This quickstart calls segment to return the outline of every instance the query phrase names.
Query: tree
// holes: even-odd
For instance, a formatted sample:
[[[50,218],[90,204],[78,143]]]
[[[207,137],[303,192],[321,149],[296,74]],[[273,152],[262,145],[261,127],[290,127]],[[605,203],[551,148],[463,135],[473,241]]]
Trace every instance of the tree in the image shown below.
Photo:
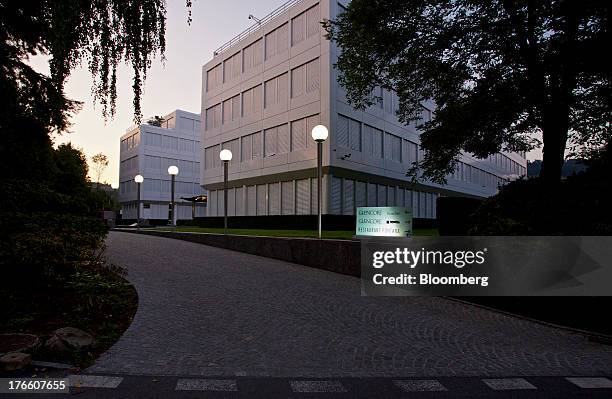
[[[147,120],[147,124],[158,127],[161,127],[164,120],[162,116],[155,115]]]
[[[10,78],[19,82],[26,78],[41,82],[45,81],[53,86],[55,95],[62,96],[63,85],[72,68],[85,62],[94,79],[93,88],[94,98],[102,104],[104,116],[113,116],[115,111],[117,67],[121,61],[131,65],[134,74],[133,85],[135,118],[139,121],[141,116],[140,100],[143,83],[154,56],[159,53],[163,60],[165,48],[166,4],[164,0],[148,0],[136,1],[104,0],[94,2],[83,0],[35,0],[26,2],[0,1],[0,44],[8,56],[1,60],[3,66],[10,68]],[[50,56],[50,80],[43,79],[23,62],[26,56],[45,53]],[[63,123],[56,119],[54,127],[61,127]],[[26,72],[25,76],[21,76],[18,71]],[[188,0],[187,7],[192,3]]]
[[[55,171],[53,180],[50,185],[51,189],[63,194],[74,196],[80,196],[84,195],[90,191],[87,182],[88,167],[87,162],[87,158],[81,149],[75,147],[70,143],[59,145],[54,152],[55,166]]]
[[[324,22],[328,38],[336,42],[340,50],[337,64],[340,84],[346,88],[348,101],[357,108],[363,108],[380,99],[370,94],[376,86],[396,91],[400,100],[398,118],[405,123],[418,119],[423,101],[432,100],[436,103],[435,117],[422,125],[421,144],[427,155],[417,165],[423,169],[423,177],[442,182],[453,169],[461,150],[483,158],[499,151],[525,151],[537,144],[532,134],[542,132],[544,160],[541,175],[546,182],[559,181],[568,137],[574,147],[601,148],[611,141],[610,119],[611,111],[611,64],[608,56],[610,39],[610,6],[606,0],[557,0],[542,2],[531,0],[493,0],[484,2],[473,0],[353,0],[345,11],[334,20]]]
[[[98,188],[101,176],[109,163],[108,157],[102,153],[97,153],[90,158],[93,164],[93,169],[95,174],[96,182],[96,188]]]
[[[117,66],[125,61],[133,70],[134,116],[135,123],[141,120],[140,98],[147,71],[156,55],[164,56],[165,45],[166,5],[165,0],[145,0],[139,1],[101,0],[93,2],[84,0],[34,0],[30,1],[0,1],[0,91],[3,103],[0,109],[0,160],[14,171],[10,176],[3,175],[0,179],[45,179],[52,161],[51,134],[64,132],[69,126],[69,118],[80,109],[80,102],[66,98],[63,91],[64,84],[72,68],[84,63],[92,74],[94,99],[102,105],[102,113],[105,118],[114,117],[116,101]],[[36,73],[27,62],[28,58],[36,55],[49,55],[50,76]],[[191,20],[190,12],[191,0],[185,0],[189,11],[188,24]]]

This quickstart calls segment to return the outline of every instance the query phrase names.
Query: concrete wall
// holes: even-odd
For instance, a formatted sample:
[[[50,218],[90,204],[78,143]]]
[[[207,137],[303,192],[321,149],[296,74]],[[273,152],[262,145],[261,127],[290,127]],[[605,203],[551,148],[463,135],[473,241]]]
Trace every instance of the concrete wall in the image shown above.
[[[360,269],[361,243],[356,240],[338,240],[297,238],[264,237],[212,234],[148,231],[142,231],[138,233],[185,240],[198,243],[286,261],[316,268],[359,277]],[[136,233],[136,231],[120,230]]]

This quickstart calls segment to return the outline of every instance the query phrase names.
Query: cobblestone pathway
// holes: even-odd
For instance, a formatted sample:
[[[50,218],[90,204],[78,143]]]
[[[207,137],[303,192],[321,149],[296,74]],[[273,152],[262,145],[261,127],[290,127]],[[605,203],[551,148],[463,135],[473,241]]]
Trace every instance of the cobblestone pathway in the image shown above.
[[[133,323],[122,338],[87,371],[93,373],[199,376],[278,377],[326,377],[533,376],[612,375],[612,347],[590,342],[581,336],[439,298],[361,297],[358,279],[279,261],[177,240],[112,231],[108,239],[108,256],[111,261],[127,268],[129,278],[136,286],[139,296],[139,308]]]

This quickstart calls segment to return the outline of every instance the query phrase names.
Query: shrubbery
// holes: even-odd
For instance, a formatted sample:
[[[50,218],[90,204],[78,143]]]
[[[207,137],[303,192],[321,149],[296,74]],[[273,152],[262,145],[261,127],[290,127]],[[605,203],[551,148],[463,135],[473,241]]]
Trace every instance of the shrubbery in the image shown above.
[[[482,200],[473,198],[463,197],[438,197],[436,204],[437,221],[439,234],[445,236],[458,236],[467,235],[470,228],[473,214],[481,204]]]
[[[2,231],[0,235],[0,269],[3,276],[3,282],[12,285],[26,285],[33,286],[62,281],[74,272],[80,265],[94,262],[100,257],[107,231],[106,226],[100,221],[91,217],[47,212],[38,212],[29,214],[17,213],[0,213],[0,224]]]
[[[592,163],[586,172],[569,177],[556,184],[545,183],[539,178],[518,180],[503,187],[498,194],[486,200],[473,216],[472,226],[468,233],[475,235],[612,235],[612,207],[610,207],[612,192],[612,163],[609,149],[600,159]]]
[[[20,179],[0,180],[0,272],[1,288],[18,288],[22,286],[43,286],[64,281],[81,265],[98,263],[108,229],[101,220],[94,218],[98,201],[97,193],[92,193],[87,181],[87,166],[85,158],[81,151],[68,144],[60,146],[52,151],[52,163],[46,172],[47,177],[44,181]]]

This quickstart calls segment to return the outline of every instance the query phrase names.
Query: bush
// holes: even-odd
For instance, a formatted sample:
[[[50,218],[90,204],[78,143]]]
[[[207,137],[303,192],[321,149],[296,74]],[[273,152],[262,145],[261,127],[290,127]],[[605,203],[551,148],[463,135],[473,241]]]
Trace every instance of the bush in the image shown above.
[[[471,225],[473,215],[482,203],[483,200],[465,197],[438,197],[436,205],[437,218],[439,234],[445,236],[452,236],[467,235]]]
[[[517,180],[501,188],[498,194],[486,200],[474,215],[474,220],[469,234],[478,235],[612,235],[612,209],[609,205],[612,194],[612,180],[610,176],[610,152],[592,165],[586,172],[572,176],[555,184],[548,184],[538,178]]]
[[[102,252],[107,229],[103,222],[92,217],[42,212],[27,214],[2,212],[0,216],[0,272],[3,276],[2,281],[13,286],[22,285],[33,286],[58,282],[63,280],[73,273],[79,265],[93,262],[100,258]]]
[[[96,262],[100,258],[107,229],[103,222],[95,217],[95,212],[100,201],[99,193],[92,193],[86,179],[87,173],[86,159],[82,151],[69,144],[64,144],[55,149],[50,149],[50,157],[51,164],[47,165],[44,179],[28,179],[23,177],[1,178],[0,183],[0,283],[18,288],[57,283],[64,280],[73,273],[79,265]]]

